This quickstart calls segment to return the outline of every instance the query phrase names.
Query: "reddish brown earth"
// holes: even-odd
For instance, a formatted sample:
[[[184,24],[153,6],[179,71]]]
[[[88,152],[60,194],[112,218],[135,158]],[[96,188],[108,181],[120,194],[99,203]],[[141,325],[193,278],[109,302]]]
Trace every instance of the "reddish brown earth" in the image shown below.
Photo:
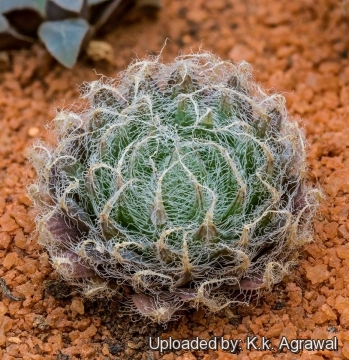
[[[0,274],[15,297],[25,297],[25,301],[15,301],[3,293],[0,303],[0,358],[4,360],[17,359],[161,359],[165,360],[220,359],[349,359],[349,78],[349,17],[337,0],[211,0],[164,0],[162,9],[157,19],[130,16],[111,33],[101,39],[112,45],[114,54],[109,61],[94,62],[86,57],[81,58],[73,70],[65,69],[54,61],[39,44],[28,50],[0,54]],[[44,126],[54,118],[54,109],[72,103],[78,96],[77,85],[98,78],[98,74],[114,76],[135,57],[158,52],[162,47],[166,38],[170,38],[163,52],[164,61],[171,61],[180,51],[187,53],[200,47],[218,54],[223,58],[237,61],[246,60],[252,64],[255,78],[266,87],[282,92],[285,96],[290,113],[304,124],[309,146],[309,181],[321,185],[325,196],[314,224],[315,234],[313,243],[301,249],[299,266],[270,292],[252,301],[250,305],[231,309],[236,317],[228,317],[226,313],[205,314],[203,310],[193,311],[165,328],[120,315],[117,302],[85,301],[58,280],[51,267],[46,253],[37,245],[34,230],[34,213],[26,193],[26,185],[35,179],[35,173],[26,160],[26,148],[39,138],[49,139]],[[192,339],[197,336],[205,340],[222,335],[226,339],[244,339],[248,334],[270,338],[276,348],[283,335],[290,339],[325,339],[337,336],[339,345],[338,351],[305,351],[295,354],[289,351],[246,351],[245,345],[238,355],[223,351],[168,352],[164,355],[149,350],[148,335]]]

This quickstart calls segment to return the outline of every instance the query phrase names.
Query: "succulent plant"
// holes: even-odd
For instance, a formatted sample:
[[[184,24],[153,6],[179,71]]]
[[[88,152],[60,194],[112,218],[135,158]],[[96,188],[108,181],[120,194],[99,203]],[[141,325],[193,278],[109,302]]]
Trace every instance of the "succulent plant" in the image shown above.
[[[167,322],[178,309],[204,304],[209,310],[216,311],[238,301],[239,294],[250,290],[266,288],[281,280],[293,262],[291,254],[312,238],[311,219],[317,205],[317,191],[306,184],[305,139],[297,123],[290,120],[285,107],[284,97],[278,94],[268,95],[252,80],[248,63],[233,64],[209,53],[201,53],[178,56],[173,63],[164,64],[158,56],[134,62],[116,79],[102,78],[98,81],[83,84],[81,91],[85,104],[59,111],[53,123],[57,142],[54,147],[38,142],[30,152],[39,180],[29,188],[38,213],[37,225],[40,243],[48,250],[54,267],[68,282],[80,285],[84,296],[114,296],[127,289],[133,305],[140,313],[160,322]]]
[[[160,0],[44,0],[1,0],[0,5],[0,50],[15,49],[31,45],[39,37],[53,57],[65,66],[71,68],[75,63],[79,54],[96,32],[107,31],[118,22],[120,18],[132,8],[136,7],[156,10],[160,5]]]

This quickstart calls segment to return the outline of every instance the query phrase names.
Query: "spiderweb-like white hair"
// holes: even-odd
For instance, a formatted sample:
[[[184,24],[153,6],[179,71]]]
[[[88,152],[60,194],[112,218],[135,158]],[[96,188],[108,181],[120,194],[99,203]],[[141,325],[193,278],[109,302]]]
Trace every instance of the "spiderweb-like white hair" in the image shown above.
[[[276,94],[267,95],[251,78],[250,66],[244,62],[237,65],[206,52],[178,56],[171,64],[164,64],[156,57],[134,62],[116,79],[104,78],[81,86],[82,98],[89,100],[90,107],[80,110],[69,108],[58,113],[54,123],[57,145],[52,148],[40,142],[31,148],[31,158],[38,175],[38,182],[29,188],[40,214],[37,219],[40,242],[49,252],[54,266],[69,282],[81,285],[86,296],[113,295],[123,286],[131,287],[134,292],[132,303],[140,312],[157,321],[169,321],[176,309],[203,304],[214,312],[235,302],[240,291],[269,287],[282,279],[290,265],[289,254],[312,239],[311,219],[317,205],[317,191],[306,185],[304,178],[306,170],[304,137],[297,123],[289,120],[283,96]]]

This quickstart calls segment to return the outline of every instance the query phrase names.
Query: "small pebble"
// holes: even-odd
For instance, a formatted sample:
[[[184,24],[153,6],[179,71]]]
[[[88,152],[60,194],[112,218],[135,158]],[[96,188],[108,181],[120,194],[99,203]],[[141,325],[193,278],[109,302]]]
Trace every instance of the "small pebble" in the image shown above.
[[[28,131],[28,135],[31,137],[36,137],[39,133],[40,129],[37,127],[30,127]]]

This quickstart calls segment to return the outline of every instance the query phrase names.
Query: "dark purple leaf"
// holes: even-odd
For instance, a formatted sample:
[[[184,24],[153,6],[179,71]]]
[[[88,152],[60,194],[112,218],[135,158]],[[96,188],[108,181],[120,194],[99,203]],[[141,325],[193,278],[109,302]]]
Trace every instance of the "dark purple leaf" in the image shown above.
[[[2,50],[6,50],[17,49],[23,47],[25,47],[31,45],[34,40],[29,37],[24,36],[16,32],[15,30],[11,28],[8,21],[4,16],[0,14],[0,51]]]
[[[134,304],[138,310],[142,315],[149,316],[153,314],[156,310],[156,306],[154,300],[149,296],[147,296],[143,294],[135,294],[131,296]]]
[[[185,302],[190,301],[195,299],[197,295],[195,289],[185,288],[179,288],[173,293],[176,295],[183,301]]]
[[[46,3],[46,16],[47,20],[51,21],[56,20],[61,20],[73,18],[78,18],[76,17],[87,19],[88,15],[88,7],[87,0],[78,0],[74,1],[68,0],[70,1],[64,0],[48,0]]]
[[[43,20],[43,18],[37,10],[31,9],[17,9],[6,13],[4,15],[8,20],[12,27],[18,32],[25,35],[35,38],[37,37],[37,31],[39,27]]]
[[[65,274],[63,273],[69,274],[70,277],[79,278],[85,278],[89,277],[96,276],[96,274],[93,269],[87,267],[83,265],[78,261],[80,261],[80,257],[74,253],[68,250],[66,250],[62,255],[61,261],[57,262],[58,266],[58,269],[57,269],[60,273]]]
[[[137,309],[142,315],[152,317],[159,322],[167,322],[178,308],[175,308],[171,303],[163,302],[161,300],[161,293],[156,302],[154,298],[143,294],[132,294],[132,300]],[[159,302],[160,299],[160,304]]]
[[[96,31],[101,32],[107,32],[117,24],[124,14],[126,14],[135,4],[135,0],[112,0],[114,1],[99,3],[93,6],[91,6],[89,20],[91,24],[94,24]]]
[[[262,275],[258,275],[256,276],[243,278],[240,282],[240,288],[243,290],[255,290],[261,287],[264,283],[263,277]]]
[[[66,242],[70,241],[70,242],[78,239],[81,234],[78,229],[67,222],[68,221],[62,214],[56,213],[47,221],[46,226],[47,228],[55,238],[58,241]]]

